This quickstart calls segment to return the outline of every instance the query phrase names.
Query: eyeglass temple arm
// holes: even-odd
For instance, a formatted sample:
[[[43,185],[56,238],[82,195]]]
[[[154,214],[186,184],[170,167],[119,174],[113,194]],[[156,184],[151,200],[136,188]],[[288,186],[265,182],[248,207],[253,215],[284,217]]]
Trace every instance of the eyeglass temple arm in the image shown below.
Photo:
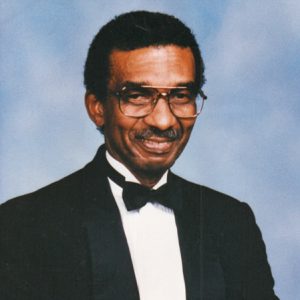
[[[199,91],[200,96],[205,100],[207,99],[207,97],[201,89]]]

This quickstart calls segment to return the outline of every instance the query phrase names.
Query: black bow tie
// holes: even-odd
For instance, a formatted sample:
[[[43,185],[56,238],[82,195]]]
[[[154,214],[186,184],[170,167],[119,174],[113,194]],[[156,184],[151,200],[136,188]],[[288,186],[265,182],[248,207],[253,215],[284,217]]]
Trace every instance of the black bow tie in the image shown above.
[[[147,204],[148,202],[153,203],[159,203],[167,207],[172,208],[170,201],[168,201],[169,197],[168,196],[168,185],[166,184],[162,186],[157,190],[153,190],[137,183],[125,181],[123,187],[123,199],[125,203],[126,207],[128,211],[139,209]]]
[[[141,208],[149,202],[154,203],[158,203],[164,206],[172,209],[176,209],[177,205],[172,199],[174,197],[170,197],[169,189],[169,185],[165,184],[159,188],[155,190],[153,190],[137,183],[126,181],[124,177],[119,173],[106,161],[107,176],[117,184],[123,189],[123,194],[122,194],[125,205],[128,211],[136,210]]]

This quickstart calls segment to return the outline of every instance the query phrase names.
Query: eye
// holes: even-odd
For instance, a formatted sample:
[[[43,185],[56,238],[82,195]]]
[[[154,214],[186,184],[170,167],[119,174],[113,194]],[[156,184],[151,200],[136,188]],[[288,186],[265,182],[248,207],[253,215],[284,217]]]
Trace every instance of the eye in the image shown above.
[[[139,105],[144,105],[150,103],[152,98],[150,93],[146,91],[142,90],[128,90],[122,95],[123,101],[124,101],[130,104]]]
[[[173,102],[176,101],[174,102],[180,103],[184,103],[189,102],[195,98],[194,94],[189,90],[187,89],[183,90],[174,90],[171,94],[171,98]]]
[[[128,99],[134,99],[143,98],[144,95],[145,94],[139,91],[132,90],[128,90],[128,92],[127,90],[125,94],[124,92],[124,96]]]
[[[189,97],[189,95],[183,92],[179,92],[175,94],[174,97],[179,98],[184,98]]]

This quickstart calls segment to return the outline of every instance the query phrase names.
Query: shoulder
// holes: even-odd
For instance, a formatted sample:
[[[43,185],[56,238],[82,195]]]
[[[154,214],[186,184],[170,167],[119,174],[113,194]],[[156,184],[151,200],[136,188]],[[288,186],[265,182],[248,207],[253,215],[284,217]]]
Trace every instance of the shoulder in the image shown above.
[[[11,199],[0,205],[0,217],[1,223],[6,222],[6,221],[11,224],[16,224],[19,222],[23,223],[34,222],[40,220],[45,216],[51,214],[56,215],[60,210],[71,209],[76,205],[77,199],[81,191],[82,179],[84,172],[84,168],[69,175],[34,192]]]
[[[213,207],[225,208],[229,207],[233,209],[245,206],[248,207],[247,204],[231,196],[206,186],[201,185],[187,180],[177,175],[172,173],[172,179],[175,185],[180,187],[184,192],[184,195],[194,198],[195,202],[199,202],[199,197]]]
[[[262,235],[251,208],[248,204],[223,193],[207,187],[193,183],[179,177],[177,177],[178,183],[180,182],[184,190],[184,204],[186,208],[185,212],[190,220],[195,220],[194,224],[200,225],[204,229],[207,245],[213,245],[222,247],[223,254],[240,256],[239,252],[244,252],[248,249],[260,249],[262,257],[264,257],[265,246],[262,239]]]
[[[250,218],[255,219],[252,211],[248,204],[237,199],[231,196],[221,192],[205,186],[197,184],[182,178],[174,174],[172,174],[175,185],[182,190],[182,194],[184,198],[184,202],[188,205],[193,209],[195,213],[202,214],[206,217],[206,219],[216,224],[219,223],[228,223],[235,222],[239,223],[244,220]]]
[[[21,212],[30,212],[31,210],[38,209],[49,206],[55,208],[72,207],[74,202],[76,204],[76,199],[80,198],[83,192],[88,189],[88,185],[92,185],[91,182],[95,182],[98,187],[103,183],[103,165],[102,161],[105,152],[105,148],[102,144],[98,150],[94,159],[87,164],[81,169],[63,178],[40,189],[34,192],[14,198],[0,205],[0,213],[4,211],[7,212],[13,209],[16,213]]]

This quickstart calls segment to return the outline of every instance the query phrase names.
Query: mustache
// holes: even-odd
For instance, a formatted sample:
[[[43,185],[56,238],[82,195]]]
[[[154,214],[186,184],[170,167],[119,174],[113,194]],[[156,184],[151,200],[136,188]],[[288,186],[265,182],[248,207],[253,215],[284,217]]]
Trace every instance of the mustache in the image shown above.
[[[182,134],[181,130],[172,129],[162,130],[155,128],[147,128],[147,129],[136,132],[135,135],[136,138],[141,140],[150,138],[151,137],[158,137],[167,138],[172,141],[176,140],[180,138]]]

